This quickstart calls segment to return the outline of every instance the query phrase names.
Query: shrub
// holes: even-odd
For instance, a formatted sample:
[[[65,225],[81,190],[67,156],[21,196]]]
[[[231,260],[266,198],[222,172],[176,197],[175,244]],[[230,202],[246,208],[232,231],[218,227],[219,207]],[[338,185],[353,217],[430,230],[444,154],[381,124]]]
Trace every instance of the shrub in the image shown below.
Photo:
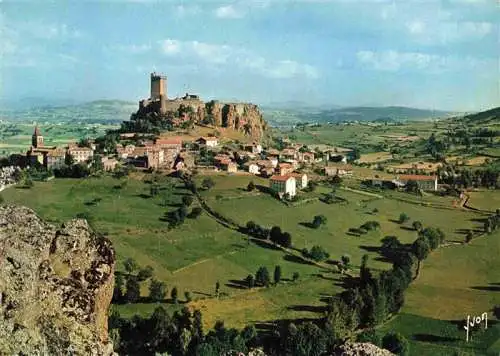
[[[149,296],[151,300],[155,302],[159,302],[163,301],[166,295],[166,287],[165,283],[162,282],[155,279],[151,279],[149,289]]]
[[[182,197],[182,201],[183,205],[187,206],[188,208],[193,202],[193,197],[190,195],[186,195]]]
[[[247,191],[251,192],[252,191],[255,189],[255,185],[253,181],[250,181],[247,187]]]
[[[204,178],[202,182],[202,187],[207,190],[211,189],[215,184],[215,182],[210,178]]]
[[[312,223],[313,228],[317,228],[322,225],[326,224],[327,220],[327,218],[323,215],[318,215],[314,216]]]
[[[306,257],[308,257],[316,261],[323,261],[329,258],[329,253],[322,247],[318,245],[314,245],[311,249],[306,255]]]
[[[153,268],[150,266],[146,266],[146,267],[140,270],[137,277],[138,277],[139,281],[144,281],[153,276]]]
[[[401,224],[406,222],[410,219],[408,215],[404,212],[400,214],[398,222]]]
[[[192,297],[190,292],[188,291],[187,291],[184,293],[185,297],[187,303],[188,301],[188,303],[192,301]]]
[[[403,336],[401,334],[392,332],[387,334],[383,337],[382,344],[383,348],[384,348],[395,354],[400,356],[404,356],[409,355],[409,344],[407,339]]]
[[[191,211],[190,215],[189,213],[189,218],[195,219],[200,216],[202,212],[202,208],[198,207],[194,207]]]
[[[374,230],[376,230],[380,228],[380,223],[376,221],[369,221],[365,223],[359,228],[369,231]]]
[[[292,276],[292,280],[295,281],[297,281],[298,280],[300,276],[299,272],[294,272]]]

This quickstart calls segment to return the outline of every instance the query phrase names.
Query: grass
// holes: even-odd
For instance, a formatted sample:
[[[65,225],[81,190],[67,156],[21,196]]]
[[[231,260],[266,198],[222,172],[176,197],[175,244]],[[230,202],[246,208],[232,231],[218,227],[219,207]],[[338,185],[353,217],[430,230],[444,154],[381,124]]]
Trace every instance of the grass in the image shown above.
[[[379,330],[383,333],[393,331],[397,331],[406,337],[410,343],[410,355],[422,355],[447,356],[456,354],[461,355],[497,355],[499,351],[497,344],[500,337],[500,321],[489,319],[488,329],[484,329],[484,324],[480,327],[474,329],[471,340],[467,343],[465,339],[467,334],[458,320],[442,320],[406,313],[402,313],[390,322]]]
[[[493,212],[500,207],[500,192],[496,190],[483,190],[479,191],[474,191],[468,193],[470,197],[468,204],[470,206],[477,209],[485,210]]]
[[[422,271],[417,280],[413,282],[406,294],[406,303],[401,314],[381,329],[385,331],[397,330],[411,340],[412,355],[451,355],[455,350],[468,351],[482,355],[489,354],[493,355],[500,353],[500,323],[489,313],[487,330],[479,329],[472,334],[472,342],[465,344],[465,330],[456,324],[466,319],[468,315],[479,315],[485,312],[490,312],[494,305],[500,304],[500,273],[500,258],[500,232],[494,234],[480,237],[472,241],[469,245],[453,246],[441,248],[434,252],[424,261]]]
[[[187,290],[194,300],[186,305],[203,310],[205,328],[212,327],[216,320],[223,319],[228,326],[242,327],[249,323],[295,318],[315,318],[323,316],[324,298],[342,291],[340,275],[293,259],[280,250],[262,247],[246,240],[245,236],[220,225],[204,213],[197,220],[189,220],[179,228],[170,231],[161,219],[165,211],[176,209],[186,191],[177,180],[162,178],[159,186],[163,188],[158,196],[149,198],[149,185],[145,182],[151,176],[138,174],[129,178],[122,189],[114,189],[121,182],[109,176],[79,180],[57,179],[43,183],[36,182],[33,189],[8,188],[2,194],[7,202],[14,202],[32,207],[42,217],[59,223],[73,217],[79,212],[88,213],[95,228],[108,234],[117,252],[119,269],[124,258],[134,257],[141,266],[150,265],[155,269],[155,277],[166,282],[168,293],[176,285],[182,303]],[[264,193],[246,192],[245,188],[251,180],[258,185],[268,186],[268,180],[248,175],[213,175],[215,186],[202,194],[212,208],[242,225],[251,220],[268,227],[276,225],[291,233],[294,247],[298,249],[320,244],[337,260],[344,254],[350,254],[355,274],[363,254],[369,253],[371,267],[377,270],[391,268],[376,252],[382,237],[395,234],[403,243],[411,243],[417,236],[410,223],[418,219],[426,226],[439,227],[444,231],[448,240],[463,241],[462,229],[479,228],[483,225],[476,220],[479,214],[457,209],[440,209],[429,207],[426,203],[449,203],[446,199],[432,195],[416,198],[414,203],[394,200],[392,194],[411,200],[409,194],[383,192],[384,198],[377,198],[339,189],[337,195],[346,199],[348,203],[328,205],[318,201],[290,207]],[[494,243],[500,238],[478,239],[466,246],[453,245],[434,252],[424,263],[422,275],[410,288],[404,313],[422,318],[458,319],[466,312],[477,313],[493,303],[499,294],[466,287],[461,278],[470,286],[485,287],[494,282],[494,271],[499,269],[498,262],[485,262],[479,258],[488,252],[497,257],[500,252]],[[249,274],[254,274],[260,266],[266,266],[272,275],[276,264],[282,267],[283,282],[269,288],[247,289],[242,280]],[[148,316],[158,304],[140,303],[114,306],[126,317],[137,313]],[[370,220],[377,220],[382,229],[359,236],[350,235],[349,230]],[[319,213],[327,216],[327,224],[316,230],[303,225]],[[408,214],[412,220],[402,226],[395,222],[401,212]],[[213,298],[216,281],[221,282],[221,300]],[[185,306],[166,303],[167,309],[171,312]],[[330,190],[320,186],[312,195],[318,196]],[[300,272],[300,281],[291,282],[293,272]],[[174,186],[164,200],[163,193],[168,186]],[[146,296],[148,283],[142,283],[142,293]],[[426,350],[438,350],[443,347],[430,345]],[[94,205],[87,205],[96,198],[102,199]],[[417,350],[423,343],[414,341]],[[197,177],[198,183],[205,177]]]

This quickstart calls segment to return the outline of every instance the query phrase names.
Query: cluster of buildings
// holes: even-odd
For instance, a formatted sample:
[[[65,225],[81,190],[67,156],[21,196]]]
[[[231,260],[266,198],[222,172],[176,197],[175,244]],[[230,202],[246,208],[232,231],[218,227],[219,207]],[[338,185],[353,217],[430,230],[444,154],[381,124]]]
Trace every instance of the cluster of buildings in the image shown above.
[[[427,191],[438,191],[438,177],[434,175],[429,176],[427,175],[416,175],[398,175],[391,179],[374,178],[370,179],[371,185],[377,187],[400,188],[405,187],[409,181],[415,182],[420,190]]]
[[[74,163],[80,163],[89,162],[93,157],[95,149],[95,145],[91,140],[89,143],[90,147],[81,147],[76,144],[69,144],[66,148],[55,146],[45,146],[43,136],[40,132],[38,126],[36,126],[33,133],[31,146],[26,154],[26,160],[29,165],[35,165],[39,164],[48,169],[52,169],[57,168],[63,165],[67,162],[67,157],[71,156]]]
[[[184,159],[181,153],[182,149],[182,139],[178,137],[172,137],[170,138],[160,138],[153,140],[138,140],[136,144],[127,144],[125,145],[120,143],[116,145],[116,149],[118,158],[126,163],[139,168],[146,168],[159,169],[163,168],[168,169],[176,169],[176,170],[184,168]]]

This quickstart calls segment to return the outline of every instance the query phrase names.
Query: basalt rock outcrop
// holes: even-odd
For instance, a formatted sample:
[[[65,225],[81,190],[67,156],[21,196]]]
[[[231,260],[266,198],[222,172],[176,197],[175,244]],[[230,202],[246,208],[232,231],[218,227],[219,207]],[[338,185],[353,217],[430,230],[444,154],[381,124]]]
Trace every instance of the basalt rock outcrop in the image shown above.
[[[187,121],[198,124],[205,124],[223,128],[229,128],[240,131],[258,140],[263,136],[264,132],[267,128],[267,124],[264,119],[257,105],[249,103],[225,103],[214,100],[205,103],[196,96],[185,95],[185,97],[161,101],[148,99],[140,101],[139,108],[137,112],[132,115],[130,122],[124,122],[122,126],[125,130],[141,132],[156,128],[162,129],[166,127],[165,123],[173,124],[173,126],[180,126]]]
[[[113,355],[113,347],[108,340],[107,323],[107,314],[113,293],[115,253],[110,241],[94,232],[85,220],[77,219],[69,221],[58,228],[42,220],[31,210],[25,207],[4,206],[0,208],[0,355]]]
[[[370,343],[357,343],[347,342],[336,349],[333,355],[340,356],[394,356],[394,354],[389,351],[385,349],[380,348]]]

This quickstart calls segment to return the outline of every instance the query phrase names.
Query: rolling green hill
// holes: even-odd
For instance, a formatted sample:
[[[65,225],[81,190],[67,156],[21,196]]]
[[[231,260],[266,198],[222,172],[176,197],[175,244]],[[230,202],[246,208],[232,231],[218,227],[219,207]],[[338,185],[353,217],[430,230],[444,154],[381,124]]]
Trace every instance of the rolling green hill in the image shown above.
[[[265,119],[273,125],[278,126],[288,124],[295,124],[301,122],[319,123],[330,122],[353,121],[406,121],[423,120],[437,118],[444,118],[452,115],[453,113],[444,111],[420,109],[414,108],[394,106],[386,107],[361,107],[331,108],[327,109],[319,107],[317,108],[298,107],[282,108],[264,108],[264,113]]]
[[[130,114],[136,111],[137,107],[137,103],[118,100],[100,100],[91,102],[74,105],[54,106],[47,106],[29,107],[29,103],[26,103],[26,108],[9,110],[5,109],[0,111],[0,119],[14,121],[58,122],[75,123],[81,122],[88,123],[105,123],[114,124],[119,123],[130,118]]]

